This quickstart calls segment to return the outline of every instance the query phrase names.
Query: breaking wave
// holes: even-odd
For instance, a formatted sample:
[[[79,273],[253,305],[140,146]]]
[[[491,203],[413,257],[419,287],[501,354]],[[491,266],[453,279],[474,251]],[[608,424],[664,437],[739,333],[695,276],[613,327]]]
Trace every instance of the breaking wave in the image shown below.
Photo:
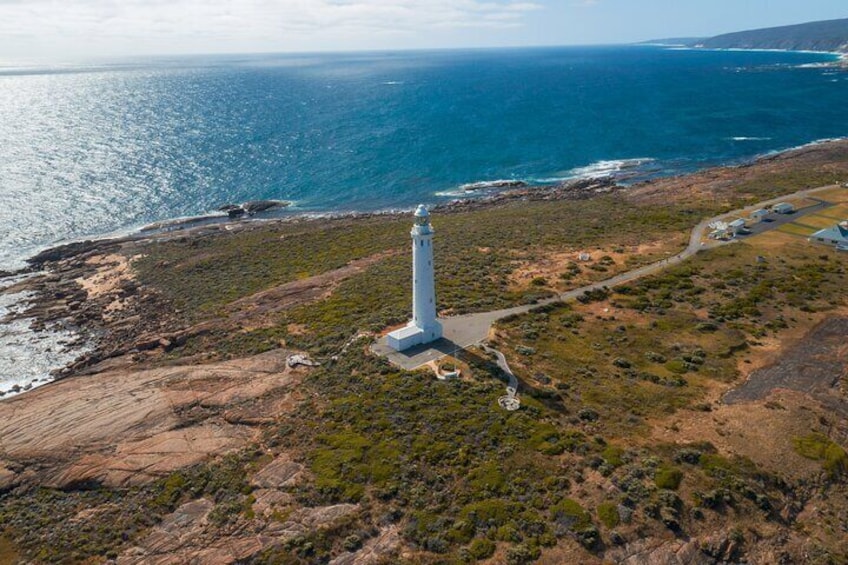
[[[84,353],[87,348],[78,335],[71,331],[59,328],[52,328],[42,331],[32,331],[31,326],[32,319],[22,319],[8,320],[8,316],[21,313],[31,295],[26,293],[0,294],[0,398],[7,398],[53,381],[55,377],[51,373],[68,365]]]

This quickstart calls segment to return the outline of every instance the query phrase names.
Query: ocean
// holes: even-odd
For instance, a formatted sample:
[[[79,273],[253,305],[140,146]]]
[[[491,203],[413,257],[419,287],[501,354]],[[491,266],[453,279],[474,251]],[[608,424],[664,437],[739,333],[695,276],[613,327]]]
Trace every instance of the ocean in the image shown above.
[[[408,209],[419,203],[437,203],[468,196],[467,186],[486,187],[505,180],[544,184],[572,178],[612,175],[624,182],[750,160],[756,156],[820,140],[848,136],[848,72],[821,66],[836,56],[808,53],[685,50],[650,46],[336,54],[191,57],[47,68],[0,66],[0,270],[18,268],[38,250],[67,241],[133,231],[151,222],[209,214],[223,205],[261,199],[288,200],[293,205],[278,214],[311,214]],[[50,381],[49,371],[66,365],[81,351],[77,336],[67,330],[33,333],[26,321],[0,324],[0,393],[7,395]],[[0,319],[16,309],[22,296],[0,296]]]
[[[51,68],[0,67],[0,269],[19,267],[34,251],[65,241],[134,229],[155,221],[205,214],[225,204],[257,199],[279,199],[294,202],[286,214],[402,209],[464,196],[463,185],[518,179],[532,183],[614,173],[624,180],[678,173],[750,159],[760,154],[848,134],[848,73],[815,65],[835,59],[831,54],[685,50],[647,46],[380,53],[191,57]]]

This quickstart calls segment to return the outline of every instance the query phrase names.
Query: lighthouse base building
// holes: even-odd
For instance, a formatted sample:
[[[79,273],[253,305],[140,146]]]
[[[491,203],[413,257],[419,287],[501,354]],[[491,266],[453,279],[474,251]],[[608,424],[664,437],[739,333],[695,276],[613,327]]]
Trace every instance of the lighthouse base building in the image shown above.
[[[438,340],[442,337],[442,324],[438,322],[436,314],[435,291],[432,243],[434,232],[430,223],[429,211],[421,204],[415,212],[415,224],[411,231],[413,251],[413,320],[406,326],[387,335],[388,346],[397,351],[402,351]]]

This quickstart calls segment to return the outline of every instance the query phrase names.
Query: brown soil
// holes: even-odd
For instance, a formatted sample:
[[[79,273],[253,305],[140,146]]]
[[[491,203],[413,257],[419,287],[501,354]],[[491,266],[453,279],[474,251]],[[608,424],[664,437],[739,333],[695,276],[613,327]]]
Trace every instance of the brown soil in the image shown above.
[[[666,239],[659,241],[648,242],[632,246],[586,250],[574,249],[548,254],[540,259],[518,260],[509,278],[511,285],[515,288],[527,288],[535,277],[547,278],[548,286],[556,287],[559,292],[583,286],[596,280],[608,278],[622,272],[629,270],[631,261],[646,257],[652,260],[679,252],[688,244],[688,235],[674,234]],[[582,271],[568,281],[562,281],[559,275],[567,271],[568,265],[576,262]],[[605,266],[607,271],[595,271],[589,267],[598,264],[603,256],[609,256],[615,263]],[[584,253],[589,256],[589,260],[581,262],[580,257]]]
[[[845,378],[848,370],[848,317],[830,316],[801,336],[791,332],[764,349],[759,347],[748,358],[753,362],[739,365],[750,373],[744,383],[728,392],[724,385],[716,384],[707,396],[714,402],[711,412],[681,411],[667,422],[656,423],[653,440],[683,443],[709,441],[725,454],[746,456],[767,470],[797,479],[812,479],[822,470],[820,465],[795,453],[791,440],[822,428],[834,436],[848,439],[846,388]]]

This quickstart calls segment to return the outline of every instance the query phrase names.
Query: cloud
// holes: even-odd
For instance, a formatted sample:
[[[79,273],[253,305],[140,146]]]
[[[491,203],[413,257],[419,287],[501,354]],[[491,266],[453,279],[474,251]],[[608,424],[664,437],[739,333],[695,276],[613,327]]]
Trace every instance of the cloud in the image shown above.
[[[165,53],[170,45],[177,51],[218,52],[230,49],[242,50],[247,48],[312,49],[324,44],[339,48],[365,46],[393,37],[421,40],[429,34],[468,29],[506,29],[522,25],[528,13],[543,8],[540,3],[514,0],[72,0],[61,2],[51,0],[0,0],[0,35],[13,43],[59,47],[63,45],[94,49],[107,45],[149,50],[157,42]]]

